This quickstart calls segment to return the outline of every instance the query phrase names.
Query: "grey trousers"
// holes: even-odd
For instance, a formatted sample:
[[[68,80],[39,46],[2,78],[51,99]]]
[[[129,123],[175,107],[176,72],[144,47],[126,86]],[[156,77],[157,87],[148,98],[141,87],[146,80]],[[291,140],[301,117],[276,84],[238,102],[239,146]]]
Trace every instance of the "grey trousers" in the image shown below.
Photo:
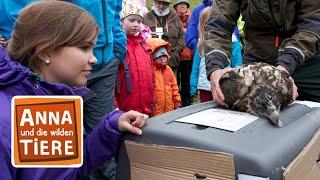
[[[95,93],[95,97],[85,102],[84,107],[84,126],[87,134],[89,134],[103,118],[106,114],[114,110],[114,93],[115,81],[117,74],[119,62],[120,61],[115,58],[108,63],[106,67],[94,73],[88,78],[87,87]],[[116,172],[116,164],[114,158],[106,162],[91,174],[87,179],[96,180],[100,179],[104,179],[114,180]]]
[[[84,124],[86,133],[90,133],[102,119],[106,114],[114,110],[114,93],[115,81],[117,74],[118,69],[119,61],[115,58],[108,63],[106,67],[94,73],[88,78],[87,87],[95,93],[95,97],[87,101],[84,105]]]

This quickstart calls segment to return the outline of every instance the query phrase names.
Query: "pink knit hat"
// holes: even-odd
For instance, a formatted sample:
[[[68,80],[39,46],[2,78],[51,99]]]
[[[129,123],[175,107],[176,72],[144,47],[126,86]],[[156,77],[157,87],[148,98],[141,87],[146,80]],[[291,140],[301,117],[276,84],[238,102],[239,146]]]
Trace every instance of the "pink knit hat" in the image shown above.
[[[135,14],[140,16],[143,17],[142,11],[141,4],[140,0],[123,0],[122,5],[122,10],[120,14],[121,18],[122,19],[130,15]]]

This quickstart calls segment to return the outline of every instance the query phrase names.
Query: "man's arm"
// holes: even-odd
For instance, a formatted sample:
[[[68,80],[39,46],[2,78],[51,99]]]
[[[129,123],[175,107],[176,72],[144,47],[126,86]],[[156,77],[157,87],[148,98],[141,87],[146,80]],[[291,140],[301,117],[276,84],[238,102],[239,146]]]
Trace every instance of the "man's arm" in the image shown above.
[[[216,0],[213,5],[212,11],[208,22],[206,26],[205,41],[206,66],[208,80],[211,73],[216,70],[221,69],[227,66],[230,62],[229,58],[231,50],[231,39],[233,31],[239,17],[240,13],[240,5],[241,1],[237,0]]]
[[[208,22],[206,26],[205,41],[205,52],[206,66],[207,76],[211,83],[212,94],[214,102],[219,105],[227,107],[228,106],[224,101],[224,96],[219,84],[219,81],[222,76],[230,70],[226,69],[222,69],[230,64],[230,60],[229,60],[231,49],[231,40],[233,31],[240,14],[240,6],[241,0],[216,0],[213,5],[212,11]]]
[[[290,38],[286,39],[281,45],[280,54],[277,60],[277,64],[282,66],[291,74],[307,59],[313,56],[318,51],[320,47],[320,4],[318,1],[308,0],[301,0],[299,7],[297,11],[297,30],[295,34]]]

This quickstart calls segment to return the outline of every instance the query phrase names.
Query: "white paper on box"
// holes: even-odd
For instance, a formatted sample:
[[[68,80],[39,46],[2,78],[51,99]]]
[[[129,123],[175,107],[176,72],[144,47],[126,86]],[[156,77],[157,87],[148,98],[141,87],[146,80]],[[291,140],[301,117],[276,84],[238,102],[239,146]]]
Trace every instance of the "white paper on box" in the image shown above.
[[[243,174],[238,174],[238,180],[270,180],[269,177],[266,178],[255,176]]]
[[[181,122],[195,124],[207,126],[226,130],[234,132],[245,126],[250,123],[258,119],[258,117],[251,115],[247,113],[235,111],[218,109],[208,109],[203,111],[192,114],[175,120],[177,122]]]

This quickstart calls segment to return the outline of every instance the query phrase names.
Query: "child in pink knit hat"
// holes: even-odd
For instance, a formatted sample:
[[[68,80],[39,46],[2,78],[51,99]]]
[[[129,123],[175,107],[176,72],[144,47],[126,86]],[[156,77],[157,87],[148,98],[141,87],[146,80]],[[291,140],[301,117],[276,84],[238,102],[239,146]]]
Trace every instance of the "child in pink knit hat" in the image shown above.
[[[146,43],[144,38],[140,35],[140,30],[143,19],[141,14],[141,9],[137,0],[126,0],[128,1],[123,1],[123,5],[121,15],[122,27],[126,33],[127,41],[127,52],[125,60],[120,62],[117,81],[115,97],[115,105],[120,109],[124,111],[134,110],[139,112],[143,112],[146,114],[151,115],[154,107],[154,90],[153,75],[150,55],[151,49]]]

